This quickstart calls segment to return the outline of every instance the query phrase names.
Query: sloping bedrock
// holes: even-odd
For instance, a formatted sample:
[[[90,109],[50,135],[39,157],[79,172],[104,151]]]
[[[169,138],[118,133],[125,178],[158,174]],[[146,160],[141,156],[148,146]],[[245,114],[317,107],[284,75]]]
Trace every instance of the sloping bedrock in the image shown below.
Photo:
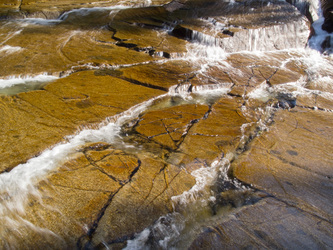
[[[206,105],[187,104],[189,105],[185,105],[168,108],[162,110],[152,111],[145,114],[141,117],[139,123],[134,129],[143,136],[158,143],[167,148],[174,150],[176,150],[182,142],[188,131],[193,125],[196,122],[203,118],[210,108]]]
[[[290,54],[282,51],[272,51],[263,53],[259,52],[255,53],[235,53],[229,54],[226,60],[229,63],[224,67],[222,67],[223,71],[227,73],[229,78],[234,84],[232,92],[246,87],[247,92],[253,90],[261,84],[266,82],[268,84],[272,86],[285,83],[294,82],[307,77],[307,74],[304,69],[304,65],[299,60],[302,56],[295,53],[293,61],[290,58]],[[220,71],[214,71],[210,69],[209,72],[212,71],[209,75],[213,76],[220,73]]]
[[[312,111],[307,109],[295,108],[292,113],[286,110],[281,110],[276,113],[274,119],[274,123],[268,132],[264,132],[260,137],[255,138],[248,151],[239,157],[232,165],[232,172],[235,177],[244,182],[252,185],[256,188],[269,193],[289,206],[295,207],[299,210],[305,211],[309,215],[318,217],[323,221],[327,221],[332,223],[333,213],[332,215],[331,203],[333,196],[332,168],[333,162],[330,156],[333,149],[332,140],[332,129],[329,125],[333,115],[329,112],[317,111]]]
[[[31,195],[27,198],[27,202],[24,213],[10,214],[9,212],[8,217],[14,221],[20,222],[19,226],[20,230],[16,231],[11,225],[4,224],[3,236],[7,236],[12,245],[19,249],[39,249],[47,246],[56,249],[64,249],[75,248],[78,238],[87,232],[92,225],[107,202],[110,196],[114,195],[121,187],[119,183],[110,177],[88,160],[82,152],[74,155],[45,179],[38,184],[38,196]],[[5,246],[0,242],[1,247]]]
[[[266,1],[237,1],[233,3],[217,2],[199,3],[190,1],[184,4],[189,5],[192,10],[188,12],[183,8],[174,12],[176,16],[183,12],[183,22],[176,27],[174,31],[175,36],[181,37],[187,39],[201,40],[218,45],[228,52],[234,52],[244,50],[254,50],[263,51],[276,50],[299,47],[305,47],[310,33],[310,25],[306,18],[292,5],[283,1],[274,2]],[[199,34],[194,34],[195,30]]]
[[[200,162],[205,165],[210,165],[213,161],[225,157],[229,152],[234,153],[239,145],[242,135],[241,126],[244,124],[252,121],[243,115],[241,111],[242,100],[239,98],[233,98],[223,97],[213,105],[208,115],[207,115],[194,124],[193,125],[186,135],[183,141],[180,145],[177,152],[170,156],[170,161],[178,161],[177,164],[183,164],[190,166],[196,162]]]
[[[155,157],[151,157],[142,155],[137,155],[141,161],[140,168],[133,176],[130,182],[123,186],[113,198],[110,204],[106,209],[104,214],[100,219],[93,232],[87,237],[82,239],[80,244],[84,246],[99,247],[106,245],[109,247],[117,246],[120,242],[124,248],[127,240],[132,238],[134,234],[140,232],[159,218],[159,217],[172,211],[172,206],[171,197],[180,194],[189,189],[195,184],[194,177],[190,175],[187,171],[176,166],[167,163]]]
[[[195,72],[199,69],[200,66],[194,65],[190,62],[183,60],[171,60],[161,63],[152,63],[139,65],[126,68],[127,67],[122,68],[118,71],[122,72],[120,78],[130,81],[139,82],[148,86],[154,86],[162,88],[169,91],[169,87],[184,83],[188,83],[189,79],[195,76]]]
[[[184,170],[164,162],[156,157],[145,154],[132,154],[119,150],[104,142],[85,145],[48,176],[47,180],[40,182],[38,186],[40,196],[30,196],[24,214],[13,214],[11,218],[23,222],[19,235],[9,227],[5,233],[11,236],[13,246],[20,247],[38,248],[48,246],[53,248],[100,247],[104,244],[122,243],[152,223],[162,215],[172,211],[171,197],[180,194],[194,185],[195,181],[193,177]],[[27,240],[32,238],[36,240]]]
[[[115,13],[112,19],[109,23],[108,27],[113,33],[113,38],[117,41],[116,45],[138,51],[145,51],[152,55],[157,55],[158,52],[164,52],[164,56],[168,57],[172,54],[182,53],[186,52],[186,47],[185,49],[186,42],[173,36],[168,33],[168,26],[174,26],[173,22],[176,21],[164,7],[146,7],[144,8],[137,8],[120,10],[119,12]]]
[[[131,64],[147,62],[154,60],[149,54],[143,52],[139,52],[115,45],[115,40],[111,38],[112,32],[106,29],[102,29],[94,30],[89,27],[80,28],[78,25],[62,24],[54,25],[49,28],[42,25],[29,25],[19,32],[19,28],[17,34],[7,41],[6,45],[19,48],[17,52],[12,53],[8,55],[4,54],[0,64],[0,73],[3,77],[17,75],[37,75],[43,73],[55,75],[55,76],[64,75],[94,66],[105,65],[114,65]],[[8,29],[8,32],[12,33],[14,29]],[[2,29],[6,29],[5,25]]]
[[[222,221],[205,228],[201,234],[193,241],[189,249],[222,249],[256,247],[254,248],[331,248],[333,244],[331,233],[333,229],[331,204],[333,191],[332,168],[333,162],[329,156],[332,151],[332,128],[327,125],[332,118],[329,112],[317,111],[311,111],[295,107],[292,112],[280,109],[275,115],[274,122],[268,131],[255,138],[249,146],[249,150],[242,154],[232,163],[231,167],[233,176],[257,189],[264,191],[269,196],[255,204],[243,207],[224,218],[216,218]]]
[[[121,2],[114,0],[104,1],[106,0],[93,0],[95,1],[87,0],[23,0],[0,0],[0,8],[3,8],[3,12],[12,17],[24,17],[55,18],[65,11],[82,8],[107,7],[120,5],[125,6],[132,6],[155,5],[161,5],[166,4],[170,2],[169,0],[153,0],[148,2],[140,1],[121,1]],[[14,10],[20,10],[18,12]],[[12,11],[9,14],[8,11]]]
[[[1,167],[1,171],[8,171],[15,166],[37,155],[42,151],[51,146],[63,140],[65,136],[72,134],[81,127],[100,123],[106,118],[122,112],[137,104],[164,93],[163,91],[136,85],[120,79],[109,76],[96,76],[93,71],[82,71],[65,78],[60,79],[46,86],[44,90],[35,91],[24,93],[9,97],[1,97],[0,101],[1,123],[1,148],[0,155],[2,160]]]
[[[242,249],[247,248],[268,249],[293,249],[306,248],[313,249],[322,248],[324,249],[333,247],[333,241],[331,236],[331,232],[333,228],[332,223],[321,219],[314,215],[305,212],[296,207],[290,206],[280,201],[273,198],[265,198],[254,205],[243,207],[238,211],[226,217],[222,223],[218,225],[210,226],[194,240],[189,249]]]

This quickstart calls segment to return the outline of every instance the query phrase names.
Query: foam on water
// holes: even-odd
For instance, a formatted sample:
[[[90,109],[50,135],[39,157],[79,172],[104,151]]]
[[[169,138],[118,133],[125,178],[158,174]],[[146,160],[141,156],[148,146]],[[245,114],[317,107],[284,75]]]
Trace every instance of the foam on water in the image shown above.
[[[161,217],[151,226],[145,229],[140,233],[136,235],[135,239],[127,241],[127,245],[126,250],[141,249],[176,249],[186,247],[188,242],[196,231],[200,230],[200,224],[205,222],[205,218],[211,213],[206,211],[210,209],[209,205],[211,202],[215,202],[215,197],[211,187],[218,179],[224,181],[231,181],[239,190],[247,190],[241,184],[234,180],[229,179],[227,173],[230,166],[230,161],[233,157],[233,154],[229,153],[223,159],[214,161],[210,166],[204,166],[190,173],[196,178],[196,184],[189,190],[184,192],[180,195],[172,197],[174,212]],[[152,236],[155,242],[156,243],[147,242]]]
[[[5,88],[20,84],[28,84],[32,82],[50,82],[55,80],[59,78],[59,77],[54,76],[45,74],[39,74],[41,75],[33,76],[13,76],[9,77],[6,79],[0,79],[0,88]]]
[[[196,184],[189,190],[180,195],[172,197],[172,201],[175,209],[176,206],[185,208],[194,204],[198,206],[196,211],[200,211],[200,206],[207,206],[207,204],[211,195],[209,185],[213,183],[217,179],[219,172],[218,170],[224,167],[228,166],[228,160],[224,159],[222,162],[217,161],[213,162],[210,167],[202,167],[192,172],[192,174],[196,180]],[[158,242],[160,248],[164,249],[168,249],[170,243],[175,240],[181,233],[185,226],[186,220],[191,218],[185,218],[176,211],[172,213],[162,217],[151,227],[144,230],[140,233],[136,235],[135,239],[127,241],[127,245],[126,250],[141,249],[148,249],[150,248],[146,245],[150,235],[157,231],[159,239]]]
[[[22,29],[20,30],[9,32],[8,33],[4,39],[5,40],[1,41],[0,45],[3,45],[8,41],[17,35],[19,35],[22,31]]]
[[[18,46],[12,46],[7,45],[0,47],[0,53],[9,54],[11,54],[19,51],[23,49],[22,48]]]
[[[25,27],[32,24],[35,25],[53,25],[58,24],[62,22],[62,20],[58,19],[52,19],[34,18],[24,18],[26,19],[22,19],[18,20],[18,23],[23,27]]]
[[[222,60],[226,58],[226,52],[219,45],[219,39],[216,38],[196,31],[193,31],[192,40],[194,42],[189,44],[185,47],[187,48],[186,59],[194,61],[199,59],[203,59],[207,60],[212,61]]]
[[[322,46],[324,42],[329,40],[331,44],[333,40],[333,36],[332,32],[331,34],[321,28],[324,22],[324,17],[320,17],[317,21],[315,21],[312,25],[315,31],[315,35],[310,38],[309,43],[309,47],[318,51],[327,53],[331,54],[333,53],[332,48],[326,48],[326,51]]]
[[[120,10],[124,9],[131,8],[131,6],[119,5],[115,5],[117,6],[102,7],[82,8],[78,9],[74,9],[66,12],[61,15],[58,19],[62,21],[64,21],[69,18],[72,17],[78,17],[83,18],[90,15],[95,14],[110,13],[110,11],[116,10]]]
[[[18,228],[17,223],[24,222],[20,216],[24,215],[26,203],[31,195],[37,199],[41,200],[41,195],[35,185],[60,164],[69,157],[70,154],[76,152],[76,148],[88,142],[93,142],[104,141],[108,143],[114,142],[118,139],[121,125],[137,116],[156,100],[152,99],[148,101],[133,107],[126,111],[120,114],[107,119],[99,125],[97,129],[91,129],[87,128],[79,132],[75,135],[67,137],[67,143],[61,143],[43,152],[38,156],[29,160],[25,163],[17,166],[10,171],[0,174],[0,217],[5,218],[12,218],[13,222],[7,221],[3,228]],[[165,95],[158,97],[162,99]]]
[[[188,101],[201,104],[209,102],[208,100],[211,98],[217,98],[227,94],[231,89],[232,84],[228,83],[220,83],[218,84],[208,84],[204,85],[194,86],[190,84],[183,84],[170,87],[169,90],[168,94],[171,96],[179,96],[183,99],[187,101]]]

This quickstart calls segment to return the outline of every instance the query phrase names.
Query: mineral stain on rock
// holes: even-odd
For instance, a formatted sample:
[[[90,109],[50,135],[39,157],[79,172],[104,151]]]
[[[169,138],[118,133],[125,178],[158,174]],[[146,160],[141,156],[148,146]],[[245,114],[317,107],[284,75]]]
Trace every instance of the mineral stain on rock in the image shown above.
[[[292,156],[296,156],[299,154],[295,151],[291,150],[287,150],[287,153]]]

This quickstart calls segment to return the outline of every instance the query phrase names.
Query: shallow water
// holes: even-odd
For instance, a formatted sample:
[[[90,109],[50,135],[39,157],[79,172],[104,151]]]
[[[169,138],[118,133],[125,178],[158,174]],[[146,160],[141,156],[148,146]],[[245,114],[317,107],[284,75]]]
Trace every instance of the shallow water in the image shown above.
[[[79,129],[76,134],[66,137],[63,142],[53,146],[28,161],[17,166],[9,172],[0,173],[0,183],[1,245],[7,248],[15,247],[15,240],[20,237],[20,230],[45,235],[52,241],[64,241],[50,229],[37,226],[25,218],[26,208],[31,200],[37,200],[43,207],[46,194],[38,186],[56,171],[61,164],[70,158],[88,143],[105,142],[124,152],[144,154],[148,147],[144,143],[140,145],[127,133],[136,121],[146,113],[189,104],[194,104],[212,106],[222,99],[237,97],[243,99],[242,114],[250,121],[241,126],[240,148],[245,145],[256,126],[255,137],[269,128],[270,118],[279,107],[290,109],[298,103],[298,99],[307,97],[333,100],[332,88],[333,64],[331,56],[324,56],[315,50],[322,50],[316,45],[321,44],[326,33],[318,31],[316,37],[311,38],[308,48],[299,48],[276,51],[258,51],[259,48],[265,47],[265,43],[260,43],[259,33],[252,34],[249,51],[227,53],[218,44],[214,38],[197,33],[193,34],[192,41],[186,44],[186,54],[175,54],[168,60],[160,58],[161,65],[169,61],[190,61],[199,70],[193,70],[194,80],[204,82],[204,86],[190,82],[171,86],[167,93],[141,103],[125,111],[96,124]],[[119,69],[152,63],[142,59],[129,63],[128,58],[115,60],[110,63],[114,42],[111,38],[111,31],[104,28],[104,24],[110,21],[117,12],[128,7],[117,6],[102,8],[87,8],[66,12],[57,19],[29,19],[9,21],[2,21],[0,40],[0,57],[3,67],[0,82],[0,95],[9,95],[41,89],[47,84],[61,78],[65,78],[81,67],[85,70]],[[208,166],[203,164],[191,173],[196,178],[196,184],[189,190],[180,195],[172,197],[174,211],[164,216],[127,242],[127,249],[181,249],[186,248],[205,225],[217,224],[223,216],[242,206],[257,202],[259,199],[255,190],[228,176],[229,163],[237,156],[237,152],[231,152]],[[267,66],[269,72],[277,70],[293,73],[292,63],[306,72],[293,81],[272,85],[269,81],[272,76],[262,77],[260,84],[253,86],[241,94],[229,94],[237,83],[237,77],[246,74],[249,69],[253,72],[260,67]],[[230,191],[229,204],[220,204],[218,200],[221,192]],[[322,102],[310,107],[328,112],[333,111]],[[13,61],[28,60],[19,64],[13,63],[6,66],[6,61],[11,62],[13,57]],[[261,105],[248,107],[244,104],[258,101]],[[229,80],[222,77],[220,72],[228,72]],[[106,50],[112,51],[102,57],[97,55]],[[321,19],[313,25],[319,31]],[[252,75],[244,85],[251,83]],[[35,39],[30,43],[26,37]],[[46,210],[56,209],[45,206]],[[253,117],[259,117],[256,121],[252,121]],[[53,37],[59,32],[56,41]],[[95,63],[89,64],[92,57]],[[153,151],[146,154],[159,154]],[[47,62],[39,66],[38,62]],[[55,47],[49,51],[48,47]]]

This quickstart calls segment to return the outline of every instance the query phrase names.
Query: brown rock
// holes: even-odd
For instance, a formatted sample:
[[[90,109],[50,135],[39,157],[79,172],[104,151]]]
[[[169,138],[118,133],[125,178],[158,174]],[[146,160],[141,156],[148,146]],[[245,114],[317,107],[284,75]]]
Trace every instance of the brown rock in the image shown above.
[[[333,163],[329,155],[332,150],[332,144],[330,138],[332,133],[331,128],[327,125],[332,117],[329,112],[313,111],[306,111],[299,108],[298,112],[279,111],[275,116],[274,123],[270,130],[254,140],[249,151],[237,159],[232,165],[233,173],[235,177],[260,189],[268,192],[291,204],[294,204],[306,211],[310,212],[331,220],[332,216],[330,206],[332,184],[330,180],[333,175],[331,167]]]
[[[194,178],[179,168],[172,165],[167,165],[161,161],[144,157],[140,157],[142,162],[139,170],[133,177],[131,181],[122,188],[113,199],[111,203],[106,210],[104,215],[99,222],[92,238],[92,246],[101,245],[102,242],[110,246],[114,243],[123,242],[130,237],[135,232],[139,232],[161,216],[172,210],[170,197],[179,194],[188,189],[194,184]]]
[[[64,136],[74,133],[79,127],[99,123],[107,117],[110,117],[163,92],[162,91],[135,85],[125,81],[109,76],[95,76],[93,71],[86,71],[74,74],[66,78],[61,79],[47,86],[44,90],[22,93],[17,96],[1,98],[1,134],[3,138],[1,156],[3,160],[1,166],[1,171],[8,170],[19,163],[23,162],[44,150],[48,147],[62,141]]]
[[[121,69],[122,74],[121,77],[130,81],[138,81],[153,87],[156,86],[168,90],[172,86],[176,85],[183,82],[186,82],[191,75],[198,69],[198,66],[193,65],[192,63],[180,60],[173,60],[161,64],[157,64],[153,63],[151,64],[134,66],[129,68],[125,68]]]
[[[4,56],[0,63],[1,68],[0,73],[2,76],[25,75],[29,72],[30,75],[36,75],[51,72],[55,75],[59,75],[59,72],[72,72],[77,70],[88,69],[92,66],[104,64],[111,65],[116,65],[138,63],[154,60],[149,54],[132,50],[123,47],[115,46],[115,41],[111,38],[112,32],[105,29],[94,30],[98,25],[87,22],[86,26],[82,23],[79,24],[85,27],[78,27],[78,24],[59,24],[46,31],[44,26],[38,25],[33,25],[26,27],[19,33],[19,29],[8,28],[8,33],[18,32],[6,41],[6,45],[14,47],[21,48],[18,52],[12,53]],[[108,24],[108,20],[105,20],[100,26]]]
[[[177,149],[181,142],[182,142],[183,138],[194,123],[203,118],[207,111],[208,111],[208,107],[204,105],[182,105],[161,110],[149,112],[142,116],[140,119],[141,120],[136,127],[136,131],[145,136],[169,148],[173,149]]]
[[[331,223],[324,221],[313,215],[305,212],[294,207],[289,206],[280,201],[271,198],[267,198],[254,205],[245,207],[231,215],[227,216],[220,224],[209,227],[194,240],[189,249],[235,249],[252,247],[257,248],[296,248],[303,247],[320,248],[328,245],[332,245],[332,240],[330,236],[330,231],[332,227]]]
[[[236,98],[234,99],[223,97],[213,107],[207,118],[202,119],[195,124],[188,133],[183,142],[179,147],[179,151],[185,153],[183,161],[186,164],[191,162],[195,159],[204,161],[209,165],[214,160],[219,157],[223,157],[226,153],[235,151],[239,144],[242,135],[241,126],[248,121],[241,112],[240,107],[241,105]]]

